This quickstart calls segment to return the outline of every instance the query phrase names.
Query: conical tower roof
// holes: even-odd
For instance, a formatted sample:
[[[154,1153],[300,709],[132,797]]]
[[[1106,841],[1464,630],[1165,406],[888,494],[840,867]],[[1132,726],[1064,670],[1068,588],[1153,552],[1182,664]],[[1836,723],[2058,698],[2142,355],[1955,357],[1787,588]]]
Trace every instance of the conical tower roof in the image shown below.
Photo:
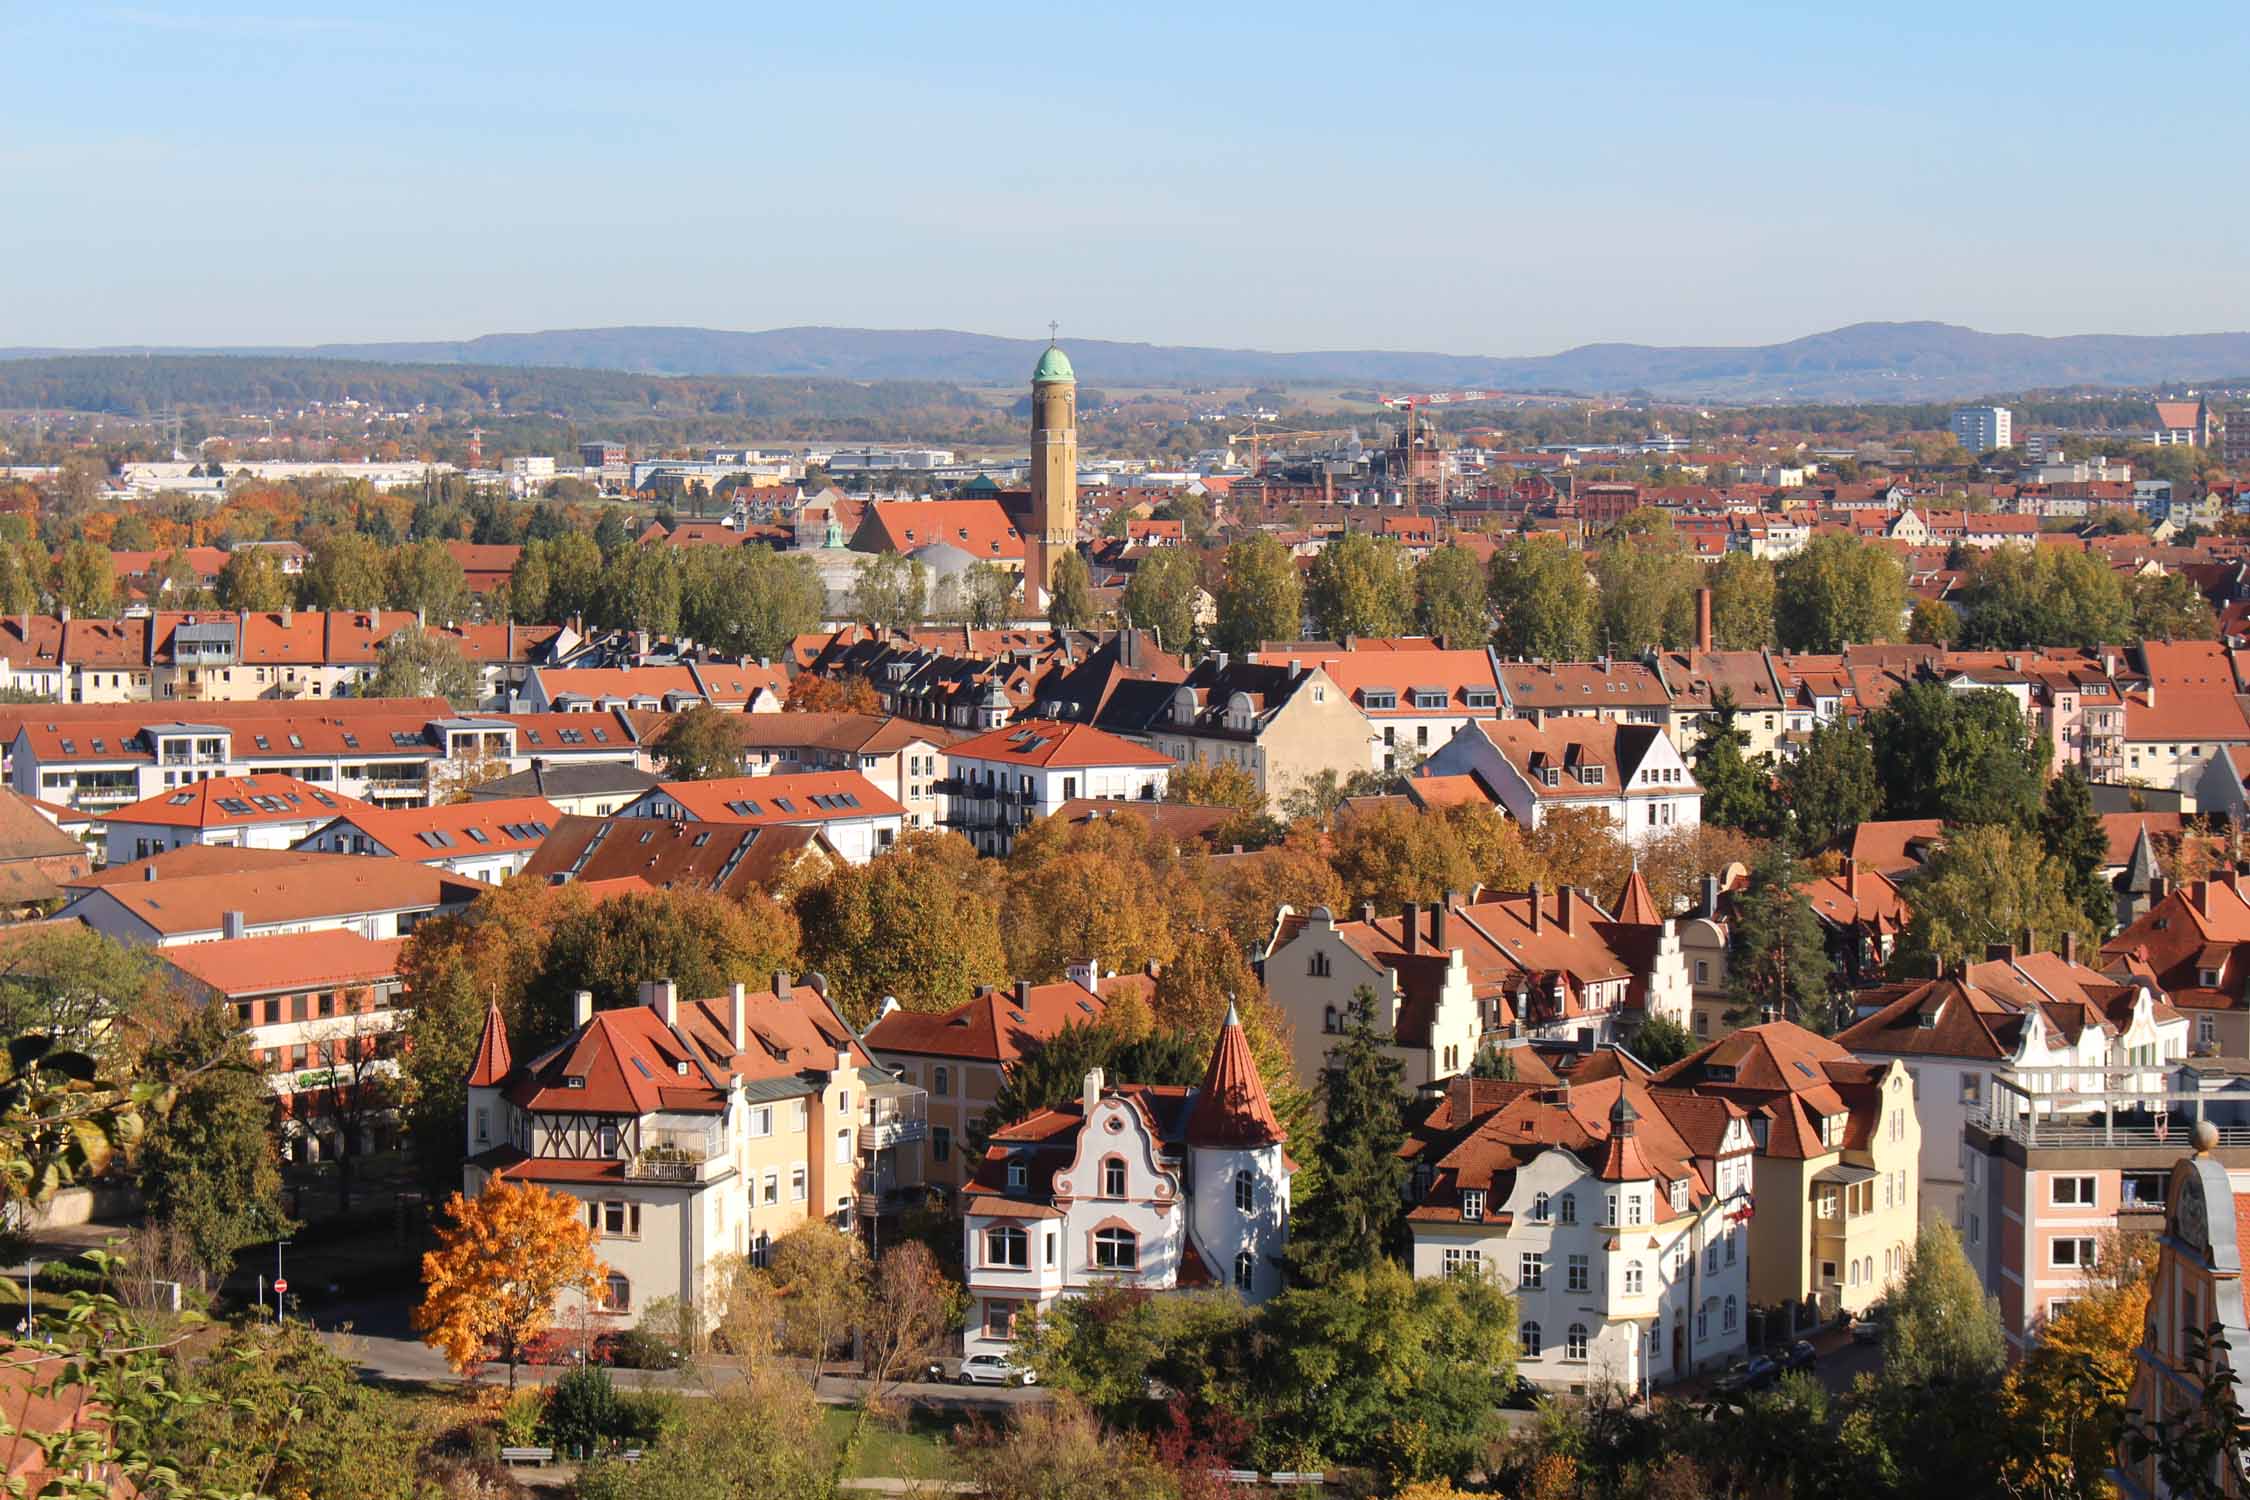
[[[475,1061],[467,1082],[469,1087],[496,1087],[505,1080],[513,1065],[504,1019],[495,1001],[489,1004]]]
[[[2128,894],[2146,894],[2152,891],[2154,882],[2161,872],[2147,824],[2144,823],[2138,834],[2125,871],[2120,881],[2120,888]]]
[[[1627,1181],[1645,1179],[1653,1174],[1636,1140],[1635,1126],[1640,1114],[1627,1099],[1622,1085],[1609,1117],[1610,1133],[1596,1176],[1602,1181]]]
[[[1187,1122],[1186,1137],[1190,1146],[1225,1149],[1251,1148],[1280,1144],[1287,1135],[1271,1108],[1264,1085],[1234,1007],[1231,1003],[1204,1081]]]
[[[1645,878],[1636,866],[1631,872],[1618,899],[1616,920],[1621,924],[1659,926],[1662,919]]]

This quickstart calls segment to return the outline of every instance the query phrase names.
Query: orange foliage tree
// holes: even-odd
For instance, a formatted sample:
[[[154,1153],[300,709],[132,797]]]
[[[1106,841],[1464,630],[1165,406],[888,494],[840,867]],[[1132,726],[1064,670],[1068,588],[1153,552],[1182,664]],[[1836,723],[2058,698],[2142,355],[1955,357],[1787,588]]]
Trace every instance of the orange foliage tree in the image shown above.
[[[854,676],[841,679],[830,679],[804,671],[793,680],[784,702],[784,711],[879,714],[880,704],[872,685],[865,678]]]
[[[538,1186],[491,1177],[474,1200],[456,1192],[445,1206],[450,1223],[438,1229],[439,1246],[423,1256],[424,1299],[413,1313],[413,1326],[464,1375],[495,1356],[507,1362],[511,1391],[525,1346],[552,1323],[557,1299],[571,1291],[592,1299],[602,1288],[609,1271],[592,1250],[592,1233],[577,1199]]]

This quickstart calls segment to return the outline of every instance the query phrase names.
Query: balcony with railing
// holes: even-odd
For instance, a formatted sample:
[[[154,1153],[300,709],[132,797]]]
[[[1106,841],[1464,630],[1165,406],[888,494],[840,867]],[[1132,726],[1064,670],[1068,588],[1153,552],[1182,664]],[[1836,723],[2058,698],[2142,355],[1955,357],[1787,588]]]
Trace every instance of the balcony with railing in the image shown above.
[[[2250,1093],[2208,1087],[2195,1064],[2175,1062],[2153,1066],[2042,1068],[2031,1082],[1994,1078],[1988,1099],[1967,1109],[1967,1124],[1997,1138],[2040,1149],[2111,1150],[2178,1155],[2191,1150],[2197,1124],[2208,1122],[2217,1133],[2218,1147],[2250,1150]]]
[[[640,1149],[627,1159],[624,1175],[630,1180],[689,1183],[703,1181],[727,1164],[720,1126],[713,1124],[647,1128],[642,1131]]]
[[[858,1127],[858,1149],[864,1153],[872,1153],[893,1147],[921,1142],[927,1135],[926,1096],[921,1090],[901,1085],[881,1086],[869,1096],[864,1122]],[[900,1092],[886,1093],[881,1089],[894,1086]]]

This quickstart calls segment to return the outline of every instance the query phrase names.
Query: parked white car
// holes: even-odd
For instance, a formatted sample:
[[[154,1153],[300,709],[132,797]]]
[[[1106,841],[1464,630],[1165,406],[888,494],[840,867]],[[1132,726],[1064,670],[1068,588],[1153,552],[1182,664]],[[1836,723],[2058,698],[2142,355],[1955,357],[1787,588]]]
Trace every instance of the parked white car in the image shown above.
[[[961,1365],[959,1379],[963,1384],[979,1384],[1032,1386],[1036,1383],[1036,1375],[1031,1369],[1014,1364],[1003,1355],[992,1353],[980,1353],[966,1358]]]

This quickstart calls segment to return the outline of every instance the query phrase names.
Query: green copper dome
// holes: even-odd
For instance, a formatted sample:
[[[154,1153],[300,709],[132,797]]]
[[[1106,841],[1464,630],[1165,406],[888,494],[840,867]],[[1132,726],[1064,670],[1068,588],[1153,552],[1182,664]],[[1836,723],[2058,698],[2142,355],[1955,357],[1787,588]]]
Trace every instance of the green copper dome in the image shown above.
[[[1051,345],[1043,352],[1032,377],[1034,383],[1061,382],[1075,382],[1075,374],[1069,360],[1058,347]]]

